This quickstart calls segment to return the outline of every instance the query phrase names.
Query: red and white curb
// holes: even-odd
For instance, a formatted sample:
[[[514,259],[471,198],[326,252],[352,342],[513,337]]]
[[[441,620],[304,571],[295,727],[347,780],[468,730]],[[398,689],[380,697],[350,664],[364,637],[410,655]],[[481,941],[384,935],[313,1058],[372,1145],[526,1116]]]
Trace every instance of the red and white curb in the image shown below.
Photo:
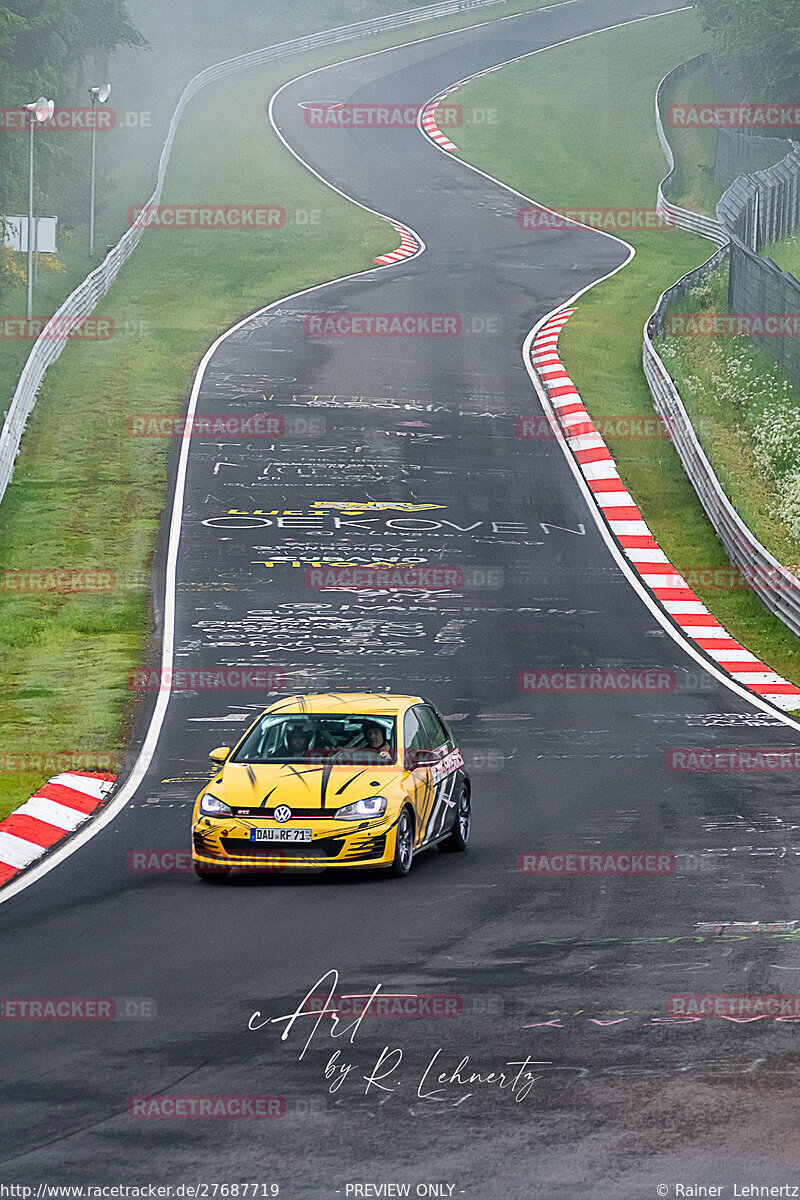
[[[435,111],[445,99],[467,83],[500,69],[506,63],[500,63],[456,83],[440,93],[424,106],[418,123],[423,132],[437,145],[442,149],[449,152],[455,152],[458,148],[437,125],[435,118]]]
[[[453,152],[459,148],[441,131],[436,123],[434,114],[436,109],[442,101],[461,85],[458,84],[441,93],[425,106],[420,116],[420,126],[424,133],[441,148],[449,152]]]
[[[544,324],[531,345],[531,362],[544,385],[568,445],[611,531],[640,577],[683,633],[742,686],[785,711],[800,709],[800,688],[781,677],[732,638],[670,562],[659,546],[620,477],[610,452],[588,413],[558,354],[557,345],[561,328],[576,310],[570,307],[557,313]]]
[[[88,819],[112,789],[116,776],[89,772],[69,772],[54,776],[20,807],[0,822],[0,886],[13,878],[74,831]]]
[[[398,249],[380,256],[373,260],[376,264],[386,265],[412,257],[422,248],[419,242],[410,229],[396,222],[390,222],[392,226],[401,236],[401,243]]]

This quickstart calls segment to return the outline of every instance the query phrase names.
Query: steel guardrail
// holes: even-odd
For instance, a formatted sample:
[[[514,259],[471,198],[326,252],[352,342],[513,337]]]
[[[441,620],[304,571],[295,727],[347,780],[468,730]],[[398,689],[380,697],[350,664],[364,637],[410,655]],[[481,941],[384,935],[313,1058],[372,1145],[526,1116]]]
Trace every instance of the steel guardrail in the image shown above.
[[[732,244],[740,244],[736,234],[719,222],[670,204],[662,194],[676,170],[674,156],[665,133],[661,113],[661,95],[665,83],[672,83],[707,61],[708,55],[700,55],[670,72],[659,83],[656,94],[656,122],[659,138],[670,169],[658,189],[659,210],[672,214],[678,226],[715,242],[719,248],[708,260],[664,291],[645,327],[643,337],[643,366],[656,410],[664,421],[682,464],[711,524],[726,550],[732,565],[740,569],[744,578],[769,611],[782,620],[795,634],[800,636],[800,581],[763,546],[741,518],[725,492],[700,442],[675,384],[655,347],[654,338],[663,333],[667,309],[675,298],[683,295],[729,256]]]
[[[666,74],[658,84],[655,97],[655,114],[656,126],[660,144],[667,160],[669,170],[658,186],[657,197],[657,211],[668,217],[678,227],[707,238],[719,245],[725,245],[729,239],[729,234],[718,221],[673,204],[665,197],[665,189],[673,179],[676,167],[673,151],[665,133],[661,108],[662,90],[668,81],[670,86],[686,75],[691,73],[699,67],[710,61],[710,54],[704,53],[693,58]]]

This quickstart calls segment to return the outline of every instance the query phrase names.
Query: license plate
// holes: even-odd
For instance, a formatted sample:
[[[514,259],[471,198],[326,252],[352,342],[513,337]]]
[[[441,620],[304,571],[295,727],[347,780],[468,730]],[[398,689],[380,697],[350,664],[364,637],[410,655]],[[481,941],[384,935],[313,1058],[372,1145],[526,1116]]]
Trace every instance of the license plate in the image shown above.
[[[312,838],[312,829],[287,829],[255,828],[250,830],[250,841],[288,842],[310,842]]]

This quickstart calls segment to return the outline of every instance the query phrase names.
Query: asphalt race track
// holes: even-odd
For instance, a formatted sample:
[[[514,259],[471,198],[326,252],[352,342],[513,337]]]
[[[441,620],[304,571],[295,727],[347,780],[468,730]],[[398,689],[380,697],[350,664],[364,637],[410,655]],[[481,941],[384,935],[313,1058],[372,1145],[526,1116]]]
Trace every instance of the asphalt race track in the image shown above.
[[[132,851],[188,849],[190,805],[207,772],[207,749],[232,742],[268,699],[260,692],[187,691],[172,694],[152,765],[127,808],[83,847],[0,908],[4,996],[94,996],[155,1001],[154,1017],[103,1022],[2,1022],[2,1177],[28,1183],[277,1182],[282,1197],[334,1197],[355,1181],[437,1183],[485,1200],[528,1197],[648,1197],[670,1180],[793,1182],[796,1040],[792,1021],[665,1020],[669,995],[794,993],[800,964],[791,933],[698,933],[699,922],[790,922],[795,912],[796,800],[790,775],[708,775],[668,770],[667,751],[681,747],[793,746],[797,731],[705,673],[654,617],[618,571],[555,440],[519,440],[517,418],[541,411],[520,355],[525,334],[548,312],[625,260],[625,247],[599,234],[519,230],[520,199],[437,150],[416,131],[310,129],[299,105],[311,101],[423,103],[455,80],[531,49],[674,7],[668,0],[581,0],[330,67],[283,88],[274,105],[274,122],[299,156],[350,197],[415,229],[428,247],[420,257],[292,297],[249,321],[219,345],[203,377],[197,413],[280,413],[288,426],[284,438],[191,443],[177,572],[175,667],[272,669],[284,693],[334,689],[403,691],[428,696],[450,717],[473,773],[474,839],[467,855],[422,855],[404,882],[366,874],[243,876],[210,886],[185,873],[136,871]],[[322,1023],[303,1054],[310,1024],[247,1029],[252,1012],[282,1017],[332,968],[341,974],[335,990],[456,996],[458,1016],[372,1019],[338,1041]],[[421,560],[464,570],[460,592],[378,594],[307,588],[305,566],[328,560]],[[602,849],[675,853],[678,870],[668,877],[538,878],[517,870],[523,852]],[[525,694],[517,686],[525,668],[593,665],[658,669],[672,684],[651,694]],[[283,1096],[286,1114],[275,1120],[146,1120],[127,1115],[129,1097],[155,1094]],[[438,337],[313,337],[304,319],[318,313],[457,314],[462,333]],[[468,1070],[528,1072],[514,1088],[450,1078],[468,1054]],[[323,1074],[336,1050],[342,1080]]]

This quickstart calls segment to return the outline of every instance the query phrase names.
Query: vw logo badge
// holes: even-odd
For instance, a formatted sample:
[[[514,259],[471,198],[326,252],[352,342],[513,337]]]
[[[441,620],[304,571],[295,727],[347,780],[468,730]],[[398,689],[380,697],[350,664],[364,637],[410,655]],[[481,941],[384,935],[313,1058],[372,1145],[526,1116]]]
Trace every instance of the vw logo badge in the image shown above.
[[[278,823],[283,823],[291,819],[292,813],[291,809],[285,805],[281,805],[274,810],[274,818]]]

